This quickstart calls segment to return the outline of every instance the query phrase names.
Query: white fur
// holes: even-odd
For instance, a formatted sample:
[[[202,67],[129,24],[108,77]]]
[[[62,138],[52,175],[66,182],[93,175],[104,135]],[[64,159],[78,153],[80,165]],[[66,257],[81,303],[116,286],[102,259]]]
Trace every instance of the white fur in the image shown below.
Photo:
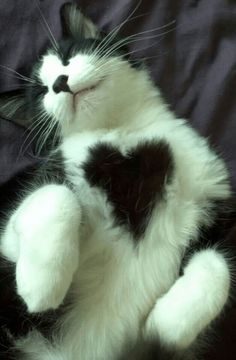
[[[2,240],[2,253],[11,260],[16,262],[16,270],[17,292],[25,301],[30,312],[38,312],[58,307],[64,299],[72,280],[75,271],[78,266],[78,254],[79,250],[78,235],[78,231],[80,223],[80,210],[79,206],[70,190],[66,186],[51,185],[47,185],[34,192],[25,199],[10,219],[6,230]],[[16,245],[16,252],[12,252],[12,242],[13,238]],[[10,246],[8,249],[8,242]]]
[[[157,301],[154,308],[149,315],[147,321],[145,328],[145,337],[149,338],[153,338],[159,337],[163,343],[173,347],[185,348],[191,345],[197,337],[216,317],[220,312],[228,299],[230,283],[230,276],[227,264],[223,256],[216,251],[208,249],[197,253],[193,257],[185,269],[183,276],[179,278],[166,294]]]
[[[226,199],[229,195],[228,175],[224,164],[209,148],[206,141],[198,136],[183,120],[179,120],[170,112],[144,70],[133,69],[128,63],[117,58],[100,59],[95,56],[77,55],[64,67],[56,56],[50,53],[43,58],[39,74],[44,84],[49,87],[49,92],[45,95],[44,104],[46,111],[57,118],[62,127],[63,141],[61,147],[65,158],[66,168],[75,189],[74,194],[64,186],[49,185],[38,190],[28,197],[16,211],[11,218],[2,241],[2,252],[11,260],[17,262],[17,289],[31,312],[57,307],[62,301],[70,285],[72,305],[58,325],[54,335],[55,344],[48,344],[36,333],[18,342],[18,346],[24,349],[31,360],[115,360],[127,343],[135,343],[146,319],[145,336],[160,336],[164,344],[174,344],[182,347],[190,345],[196,337],[218,314],[228,299],[229,275],[226,262],[215,250],[208,250],[194,256],[186,267],[183,277],[179,278],[179,268],[185,250],[190,244],[190,240],[197,241],[200,225],[211,223],[210,204],[211,199]],[[115,144],[124,155],[141,141],[154,139],[167,141],[173,153],[175,168],[173,181],[167,185],[166,199],[155,207],[148,229],[136,248],[133,243],[132,237],[124,228],[114,226],[111,209],[104,194],[96,188],[91,188],[84,179],[80,165],[87,159],[89,147],[100,141]],[[51,88],[54,82],[60,74],[69,75],[68,84],[74,92],[101,81],[98,88],[82,96],[74,107],[72,94],[62,92],[56,95]],[[82,222],[78,233],[80,218],[80,205],[82,210]]]

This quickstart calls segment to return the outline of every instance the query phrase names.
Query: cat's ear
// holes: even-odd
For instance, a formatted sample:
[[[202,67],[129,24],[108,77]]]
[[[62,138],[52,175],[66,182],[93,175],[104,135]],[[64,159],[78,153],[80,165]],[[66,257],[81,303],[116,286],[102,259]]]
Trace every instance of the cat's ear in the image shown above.
[[[63,36],[66,37],[73,37],[74,39],[83,38],[92,38],[96,39],[101,37],[99,30],[95,24],[87,17],[83,14],[76,4],[72,3],[65,3],[61,8],[61,20]]]
[[[27,102],[25,94],[25,91],[21,90],[17,90],[15,91],[11,91],[0,95],[0,118],[10,121],[11,121],[19,125],[26,127],[29,125],[30,121],[28,117],[27,116]]]

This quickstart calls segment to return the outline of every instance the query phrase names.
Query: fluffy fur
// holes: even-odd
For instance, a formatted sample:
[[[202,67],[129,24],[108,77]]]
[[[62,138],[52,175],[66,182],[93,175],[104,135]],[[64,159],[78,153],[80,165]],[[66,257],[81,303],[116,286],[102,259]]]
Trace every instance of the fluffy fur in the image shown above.
[[[75,6],[67,5],[62,11],[65,38],[60,47],[45,54],[34,72],[35,85],[31,91],[31,108],[45,110],[49,120],[59,124],[61,139],[60,147],[51,154],[52,159],[61,152],[63,160],[63,180],[56,181],[56,176],[45,177],[44,184],[29,193],[11,215],[1,238],[1,252],[7,259],[16,264],[16,290],[27,306],[29,314],[58,308],[62,304],[62,313],[51,330],[50,341],[34,328],[27,336],[16,339],[14,345],[24,360],[117,360],[139,343],[159,343],[164,353],[171,351],[174,357],[188,359],[199,337],[221,312],[227,302],[231,284],[229,263],[217,247],[201,249],[190,257],[180,277],[181,264],[186,251],[198,242],[201,228],[211,226],[214,221],[213,203],[230,197],[228,173],[223,162],[209,147],[206,140],[202,138],[182,119],[176,119],[163,100],[144,67],[136,68],[125,57],[120,40],[114,42],[115,32],[103,39],[93,24],[81,14]],[[32,97],[36,87],[39,91]]]

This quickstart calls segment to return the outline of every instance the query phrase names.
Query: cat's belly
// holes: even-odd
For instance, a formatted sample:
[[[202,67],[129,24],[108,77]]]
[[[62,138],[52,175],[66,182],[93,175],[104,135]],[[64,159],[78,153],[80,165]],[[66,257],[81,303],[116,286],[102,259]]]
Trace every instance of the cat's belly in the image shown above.
[[[59,322],[60,326],[54,330],[54,342],[52,346],[45,342],[41,338],[33,337],[26,342],[24,346],[26,351],[33,348],[35,353],[28,358],[34,360],[118,360],[127,345],[132,345],[140,334],[145,319],[159,297],[170,288],[177,276],[180,259],[176,258],[175,262],[166,260],[173,259],[174,249],[167,243],[156,252],[152,248],[148,251],[140,244],[139,249],[134,247],[128,234],[113,228],[109,230],[100,231],[90,238],[82,239],[80,264],[70,293],[72,307]],[[119,234],[123,238],[116,238]]]
[[[65,356],[65,360],[107,360],[117,360],[125,346],[135,343],[147,316],[157,300],[172,284],[175,280],[178,266],[178,261],[170,266],[170,262],[163,262],[158,256],[162,257],[161,252],[153,257],[147,254],[146,263],[144,253],[141,257],[133,246],[128,246],[129,239],[122,238],[120,243],[110,238],[110,246],[98,247],[99,253],[92,252],[82,259],[73,287],[73,297],[74,307],[64,320],[61,332],[63,340],[60,352],[69,354],[73,348],[73,354]],[[87,251],[83,248],[85,255]],[[88,253],[90,247],[88,243]]]
[[[31,338],[29,348],[34,348],[35,354],[26,359],[33,360],[118,360],[127,346],[135,343],[142,330],[145,320],[158,298],[169,289],[177,277],[181,258],[181,250],[178,256],[178,247],[169,242],[165,233],[160,237],[155,229],[155,239],[147,232],[136,246],[131,233],[127,231],[125,227],[115,226],[112,218],[110,209],[101,192],[94,190],[93,192],[85,185],[82,193],[88,195],[84,197],[90,204],[92,197],[94,205],[85,212],[90,220],[80,233],[80,246],[79,267],[75,275],[69,296],[70,303],[73,304],[54,330],[54,341],[52,346],[38,338]],[[82,205],[88,209],[84,200]]]

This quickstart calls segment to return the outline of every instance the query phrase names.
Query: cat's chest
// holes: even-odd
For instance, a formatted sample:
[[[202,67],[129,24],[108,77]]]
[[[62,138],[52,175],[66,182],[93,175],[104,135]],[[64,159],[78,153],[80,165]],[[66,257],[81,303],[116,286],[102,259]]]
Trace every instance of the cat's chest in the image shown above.
[[[109,131],[99,130],[101,131],[85,132],[79,134],[75,134],[64,140],[61,146],[61,151],[63,156],[66,176],[70,183],[72,184],[80,199],[85,205],[88,201],[90,207],[93,207],[94,200],[100,207],[104,199],[103,198],[100,185],[98,179],[95,179],[96,175],[100,176],[106,182],[108,177],[110,177],[110,173],[107,172],[108,168],[113,172],[113,179],[116,174],[121,173],[123,165],[116,158],[117,156],[123,156],[131,146],[136,147],[138,140],[137,134],[133,134],[122,132],[118,130]],[[126,171],[130,166],[126,164]],[[111,161],[113,167],[111,170]]]
[[[71,136],[64,140],[61,146],[61,150],[64,158],[66,160],[66,164],[77,165],[75,166],[79,167],[86,161],[92,148],[99,144],[109,144],[114,146],[118,148],[123,151],[129,147],[137,144],[139,136],[138,132],[134,134],[127,133],[116,130],[112,131],[102,131],[85,132],[78,134],[71,135]]]
[[[70,175],[83,176],[82,166],[86,161],[92,148],[97,144],[107,142],[114,143],[118,138],[118,133],[109,133],[101,131],[96,132],[85,132],[81,134],[75,134],[64,140],[61,146],[61,149],[65,163],[66,170]]]
[[[158,234],[156,230],[156,236],[159,243],[159,250],[151,243],[146,235],[147,228],[152,226],[149,220],[152,211],[155,205],[156,195],[160,194],[159,201],[167,180],[167,175],[171,174],[171,157],[165,144],[160,141],[148,140],[138,133],[126,134],[116,131],[107,133],[100,132],[86,133],[73,136],[63,143],[62,150],[67,168],[67,173],[78,192],[80,200],[86,208],[84,212],[85,219],[81,241],[81,258],[78,278],[80,293],[84,291],[83,297],[87,299],[94,297],[90,294],[106,294],[109,287],[109,293],[113,293],[117,287],[122,288],[122,294],[130,298],[130,290],[132,286],[139,292],[140,285],[140,298],[137,303],[143,303],[144,308],[149,308],[151,302],[145,300],[145,294],[149,293],[149,299],[154,298],[165,291],[175,279],[179,265],[179,256],[174,263],[164,261],[166,253],[175,258],[176,252],[168,242],[158,238]],[[86,283],[93,284],[93,288],[88,290]],[[158,158],[163,161],[156,161]]]
[[[75,134],[64,140],[61,146],[62,155],[63,155],[66,177],[73,186],[75,192],[76,192],[81,205],[86,209],[84,213],[86,217],[87,231],[91,232],[94,228],[98,228],[102,223],[102,227],[111,220],[111,210],[106,198],[106,194],[97,186],[91,186],[85,174],[85,167],[91,157],[91,154],[96,147],[108,144],[115,146],[120,149],[125,149],[128,144],[128,137],[124,134],[121,135],[118,131],[107,131],[99,130],[101,131],[86,132]],[[96,167],[96,160],[92,164]]]
[[[166,185],[172,176],[173,170],[173,158],[169,146],[165,141],[152,137],[141,136],[138,132],[127,133],[116,130],[111,132],[90,132],[72,136],[63,143],[62,150],[65,161],[67,178],[73,186],[78,195],[81,204],[87,208],[85,212],[95,227],[99,225],[96,220],[110,223],[125,228],[135,240],[143,236],[157,202],[162,198]]]

